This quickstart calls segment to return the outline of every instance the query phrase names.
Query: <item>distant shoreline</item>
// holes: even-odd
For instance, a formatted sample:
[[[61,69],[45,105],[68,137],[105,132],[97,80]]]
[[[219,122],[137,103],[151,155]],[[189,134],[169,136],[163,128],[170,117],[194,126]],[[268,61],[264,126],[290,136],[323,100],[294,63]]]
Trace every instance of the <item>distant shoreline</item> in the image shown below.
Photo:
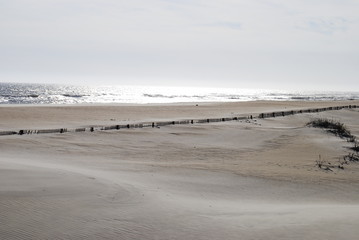
[[[138,86],[81,86],[65,85],[0,83],[0,105],[9,104],[76,104],[152,104],[187,103],[197,102],[202,103],[209,102],[242,102],[263,100],[266,101],[316,101],[359,100],[359,92],[347,91],[300,91],[257,89],[226,88],[172,87]]]

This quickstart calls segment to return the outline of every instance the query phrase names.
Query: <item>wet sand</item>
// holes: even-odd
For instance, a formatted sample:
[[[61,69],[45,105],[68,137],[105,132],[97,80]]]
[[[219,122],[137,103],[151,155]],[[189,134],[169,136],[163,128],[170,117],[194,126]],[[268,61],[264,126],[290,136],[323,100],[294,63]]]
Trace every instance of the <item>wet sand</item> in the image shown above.
[[[349,151],[350,143],[320,129],[309,128],[304,125],[313,118],[322,117],[338,120],[346,124],[354,135],[359,136],[358,109],[344,109],[336,111],[331,111],[265,119],[257,119],[206,124],[180,125],[152,128],[57,134],[0,136],[0,239],[356,239],[359,233],[359,163],[350,163],[342,170],[335,167],[332,172],[320,169],[314,164],[320,154],[325,161],[335,164]],[[182,104],[137,106],[98,105],[94,106],[32,106],[0,107],[1,130],[14,130],[24,127],[76,127],[98,124],[213,117],[218,117],[311,107],[324,107],[349,104],[342,102],[252,102],[240,103]],[[350,104],[359,104],[353,100]]]

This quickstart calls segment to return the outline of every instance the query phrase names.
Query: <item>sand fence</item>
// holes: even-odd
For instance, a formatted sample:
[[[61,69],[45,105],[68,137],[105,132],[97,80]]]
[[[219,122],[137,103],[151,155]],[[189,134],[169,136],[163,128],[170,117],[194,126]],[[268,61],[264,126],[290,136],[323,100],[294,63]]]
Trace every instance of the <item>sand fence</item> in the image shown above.
[[[243,120],[257,118],[262,118],[260,119],[268,118],[283,117],[291,115],[307,113],[316,113],[325,111],[329,111],[347,109],[351,109],[358,108],[359,106],[355,105],[346,105],[344,106],[340,106],[321,108],[315,108],[295,110],[261,113],[257,116],[249,115],[244,115],[233,117],[214,118],[198,119],[177,120],[171,121],[165,121],[149,122],[126,124],[117,125],[101,126],[92,126],[77,128],[67,128],[45,129],[34,130],[34,129],[27,130],[23,129],[16,131],[0,131],[0,136],[9,135],[18,135],[41,134],[60,133],[60,134],[68,132],[89,132],[111,130],[129,129],[138,128],[153,127],[151,128],[166,126],[175,125],[196,124],[211,123],[233,121]]]

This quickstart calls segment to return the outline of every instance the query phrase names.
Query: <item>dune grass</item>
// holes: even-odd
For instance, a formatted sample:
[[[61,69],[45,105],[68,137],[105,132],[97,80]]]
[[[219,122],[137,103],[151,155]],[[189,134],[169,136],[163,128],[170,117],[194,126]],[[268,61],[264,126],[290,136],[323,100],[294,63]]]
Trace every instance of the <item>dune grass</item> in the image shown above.
[[[344,169],[343,163],[344,164],[348,164],[348,162],[359,162],[359,145],[356,137],[353,135],[351,133],[343,123],[336,121],[333,120],[320,118],[321,119],[316,119],[311,121],[306,125],[310,127],[321,128],[328,130],[326,131],[333,134],[334,134],[339,137],[345,139],[349,142],[353,143],[353,147],[348,148],[354,152],[348,153],[348,154],[344,156],[342,160],[339,160],[339,164],[337,167],[340,169]],[[320,159],[316,160],[316,165],[320,168],[326,170],[331,170],[334,166],[329,163],[328,164],[330,165],[325,165],[325,163],[319,154],[319,158]]]
[[[338,122],[333,120],[320,118],[321,119],[317,119],[310,121],[308,124],[307,122],[307,126],[309,126],[317,128],[322,128],[327,129],[327,131],[336,135],[342,138],[345,138],[353,142],[355,141],[355,136],[353,136],[343,123]]]

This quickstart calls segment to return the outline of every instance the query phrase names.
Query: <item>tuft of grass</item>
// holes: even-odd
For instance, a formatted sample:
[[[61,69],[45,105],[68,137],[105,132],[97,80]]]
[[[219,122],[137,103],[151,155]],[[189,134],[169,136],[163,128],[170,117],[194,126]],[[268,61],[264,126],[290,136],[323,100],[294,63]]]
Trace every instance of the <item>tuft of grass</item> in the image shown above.
[[[329,162],[326,162],[321,156],[320,154],[319,157],[316,161],[316,165],[317,167],[326,171],[334,171],[331,169],[335,167]]]
[[[354,136],[352,136],[348,138],[347,141],[349,142],[356,143],[357,142],[357,138]]]
[[[354,152],[359,153],[359,145],[357,141],[356,140],[352,143],[354,143],[354,146],[351,148]]]
[[[339,158],[338,162],[339,163],[335,165],[328,161],[325,161],[324,158],[323,159],[319,153],[319,156],[317,160],[316,161],[316,166],[321,169],[326,171],[330,171],[332,172],[335,168],[339,169],[344,170],[344,164],[348,164],[348,160],[350,159],[344,158],[343,159],[343,160]]]
[[[350,153],[348,155],[344,156],[344,160],[352,162],[359,162],[359,156],[358,154]]]
[[[316,166],[319,166],[317,167],[322,168],[322,167],[324,163],[324,159],[323,161],[320,154],[319,157],[316,161]]]
[[[344,169],[344,164],[348,164],[348,162],[359,162],[359,144],[356,137],[350,133],[350,132],[343,123],[341,123],[337,121],[326,119],[315,119],[306,124],[308,125],[307,126],[326,129],[328,132],[332,133],[341,138],[344,138],[349,142],[353,144],[353,145],[354,146],[349,148],[354,152],[348,154],[344,156],[342,162],[340,159],[337,167],[340,169]],[[320,154],[318,160],[316,160],[316,166],[317,166],[322,169],[327,170],[331,170],[332,166],[328,161],[329,165],[325,165],[323,160],[322,159]]]
[[[315,119],[306,124],[309,126],[317,128],[322,128],[327,129],[327,131],[336,135],[342,138],[347,138],[349,142],[350,141],[355,141],[355,136],[351,135],[350,131],[346,128],[344,124],[337,121],[326,119]]]

